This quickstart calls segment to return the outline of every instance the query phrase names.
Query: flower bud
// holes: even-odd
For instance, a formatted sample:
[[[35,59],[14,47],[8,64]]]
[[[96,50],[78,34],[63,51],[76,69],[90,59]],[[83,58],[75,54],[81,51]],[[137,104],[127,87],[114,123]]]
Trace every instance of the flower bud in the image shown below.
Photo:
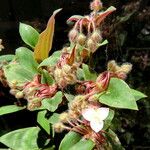
[[[119,70],[120,68],[115,61],[116,60],[112,60],[108,62],[107,66],[107,70],[113,72],[115,72]]]
[[[89,39],[88,39],[87,43],[87,47],[91,52],[95,52],[95,51],[97,48],[96,44],[97,45],[97,43],[95,43],[91,38]]]
[[[109,84],[110,78],[110,72],[106,72],[108,71],[102,73],[97,77],[96,82],[98,87],[100,91],[102,91],[106,90]]]
[[[15,96],[17,99],[20,99],[24,97],[24,95],[22,91],[18,92],[17,92]]]
[[[99,0],[93,0],[93,1],[90,5],[90,9],[96,11],[100,11],[98,10],[102,9],[103,5],[102,7],[102,2]]]
[[[62,132],[64,129],[64,125],[61,123],[59,122],[53,125],[55,131],[58,133]]]
[[[32,102],[28,102],[27,110],[28,109],[29,110],[33,110],[40,107],[41,106],[41,102],[37,102],[35,103],[31,101]]]
[[[70,66],[66,64],[66,65],[63,66],[62,70],[67,74],[71,73],[71,67]]]
[[[86,36],[83,34],[81,32],[77,38],[77,40],[78,44],[83,45],[84,45],[86,40]]]
[[[99,30],[97,30],[93,32],[90,38],[94,41],[94,42],[99,43],[102,41],[102,37]]]
[[[67,122],[68,116],[69,118],[68,113],[64,112],[65,113],[60,114],[59,118],[61,122]]]
[[[11,89],[10,92],[10,94],[15,95],[16,95],[16,93],[20,90],[15,89]]]
[[[78,32],[76,29],[72,29],[69,33],[69,36],[68,34],[70,42],[76,42],[76,39],[79,33]]]
[[[132,70],[132,64],[128,63],[124,63],[121,67],[121,71],[127,74]]]

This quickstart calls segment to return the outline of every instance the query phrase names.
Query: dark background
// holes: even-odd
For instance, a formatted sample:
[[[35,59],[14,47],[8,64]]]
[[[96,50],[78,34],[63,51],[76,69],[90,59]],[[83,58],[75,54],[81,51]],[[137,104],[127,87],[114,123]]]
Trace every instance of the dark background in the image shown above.
[[[95,55],[95,69],[99,71],[105,67],[108,60],[113,59],[117,60],[119,62],[131,62],[133,65],[133,69],[127,80],[130,86],[141,91],[150,96],[150,4],[149,0],[140,0],[142,1],[134,0],[104,0],[104,6],[107,7],[113,5],[118,9],[106,22],[107,22],[104,28],[107,29],[114,24],[114,31],[109,35],[106,36],[109,41],[109,46],[102,48],[101,52],[97,52]],[[19,22],[23,22],[31,25],[36,28],[40,33],[46,26],[46,24],[53,11],[59,8],[64,8],[56,17],[56,25],[55,36],[52,50],[54,51],[62,48],[64,44],[68,42],[67,36],[69,29],[68,25],[66,23],[67,18],[73,15],[78,14],[82,15],[89,14],[90,10],[88,9],[89,7],[90,0],[0,0],[0,39],[3,39],[3,44],[5,48],[0,54],[15,53],[15,49],[20,46],[25,45],[22,41],[19,34]],[[150,149],[150,98],[138,102],[139,108],[138,112],[134,111],[122,110],[120,112],[120,121],[117,126],[117,132],[122,142],[126,149],[142,149]],[[23,111],[21,112],[2,117],[0,117],[0,134],[16,129],[30,126],[36,124],[35,113],[27,111]],[[14,97],[9,95],[8,89],[0,86],[0,105],[4,105],[9,104],[14,102]],[[117,22],[118,17],[122,18],[127,15],[134,10],[136,10],[134,14],[130,18],[116,26]],[[136,2],[140,3],[138,9],[135,4]],[[123,41],[123,36],[125,39],[121,45],[122,39]],[[131,11],[126,11],[127,8]]]

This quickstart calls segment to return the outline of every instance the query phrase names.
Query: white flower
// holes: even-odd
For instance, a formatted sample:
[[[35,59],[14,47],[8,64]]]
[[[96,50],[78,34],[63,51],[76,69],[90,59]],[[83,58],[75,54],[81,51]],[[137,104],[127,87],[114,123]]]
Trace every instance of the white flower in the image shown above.
[[[85,119],[90,122],[90,125],[93,130],[97,133],[102,129],[104,125],[104,121],[107,117],[109,113],[109,108],[102,107],[100,108],[88,108],[82,111],[82,115],[84,118]]]

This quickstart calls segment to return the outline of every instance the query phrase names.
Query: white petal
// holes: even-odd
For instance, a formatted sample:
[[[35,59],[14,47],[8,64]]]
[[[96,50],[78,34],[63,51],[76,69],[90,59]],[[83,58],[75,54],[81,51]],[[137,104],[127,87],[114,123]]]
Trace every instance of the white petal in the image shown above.
[[[109,114],[109,108],[101,107],[102,108],[98,108],[97,111],[97,115],[100,121],[101,120],[105,120]]]
[[[95,113],[95,110],[92,108],[88,108],[82,111],[82,116],[88,121],[94,120],[93,119],[93,117]]]
[[[91,128],[97,133],[103,128],[104,122],[102,121],[91,121],[90,124]]]

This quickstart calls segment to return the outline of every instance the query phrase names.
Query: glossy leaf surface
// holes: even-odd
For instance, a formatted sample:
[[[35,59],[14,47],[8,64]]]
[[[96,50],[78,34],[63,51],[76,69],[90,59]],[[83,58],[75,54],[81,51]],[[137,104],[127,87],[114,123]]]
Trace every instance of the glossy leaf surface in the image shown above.
[[[37,43],[39,38],[39,34],[34,28],[29,25],[22,23],[20,23],[19,28],[19,32],[22,39],[25,43],[33,48],[34,48]]]
[[[16,49],[16,56],[19,63],[22,67],[26,69],[32,73],[33,73],[33,75],[39,72],[37,71],[38,63],[34,60],[33,53],[33,52],[27,48],[23,47],[19,47],[21,48]]]
[[[99,101],[103,104],[107,105],[111,107],[120,108],[129,109],[138,110],[136,102],[134,97],[131,92],[131,90],[127,84],[122,80],[117,78],[111,78],[107,91],[99,97]]]

